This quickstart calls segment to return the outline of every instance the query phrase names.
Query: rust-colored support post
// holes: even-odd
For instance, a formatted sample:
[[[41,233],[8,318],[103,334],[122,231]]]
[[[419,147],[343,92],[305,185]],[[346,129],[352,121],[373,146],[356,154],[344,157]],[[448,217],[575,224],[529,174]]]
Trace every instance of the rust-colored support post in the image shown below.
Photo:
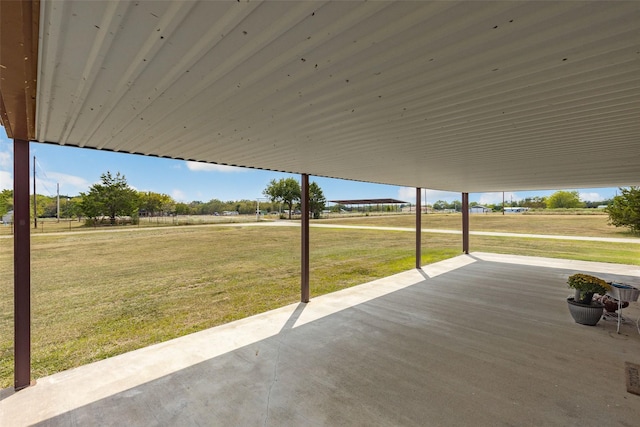
[[[14,280],[14,390],[20,390],[30,385],[31,376],[30,369],[31,342],[30,331],[31,322],[30,307],[30,233],[29,178],[29,141],[14,139],[14,146]]]
[[[301,271],[301,302],[308,303],[310,299],[309,280],[309,272],[310,268],[309,257],[309,216],[310,211],[309,206],[309,176],[306,174],[302,174],[301,199]]]
[[[33,160],[33,205],[34,225],[34,229],[37,230],[37,217],[38,219],[37,210],[37,202],[36,181],[36,158],[34,155]]]
[[[416,190],[416,268],[421,270],[421,227],[422,229],[421,221],[421,217],[422,211],[421,206],[421,188],[417,187]]]
[[[469,252],[469,193],[462,193],[462,224],[463,246],[463,252],[468,255]]]

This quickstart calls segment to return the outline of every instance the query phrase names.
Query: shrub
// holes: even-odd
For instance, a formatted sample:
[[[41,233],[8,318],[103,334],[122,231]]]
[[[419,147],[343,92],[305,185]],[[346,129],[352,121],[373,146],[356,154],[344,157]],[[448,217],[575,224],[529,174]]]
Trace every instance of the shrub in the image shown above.
[[[613,198],[611,202],[605,210],[609,217],[609,224],[618,227],[628,227],[630,231],[636,234],[640,234],[640,188],[633,186],[629,188],[619,188],[622,194]]]

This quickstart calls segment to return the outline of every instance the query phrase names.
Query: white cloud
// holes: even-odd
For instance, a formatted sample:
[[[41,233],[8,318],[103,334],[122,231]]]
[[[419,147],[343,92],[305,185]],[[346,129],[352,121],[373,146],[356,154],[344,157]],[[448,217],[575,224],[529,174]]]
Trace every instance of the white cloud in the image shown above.
[[[7,144],[8,151],[0,151],[0,190],[9,190],[13,189],[13,152],[11,149],[11,145]]]
[[[12,164],[13,162],[11,153],[7,152],[0,152],[0,168],[4,169],[8,169],[12,168]]]
[[[426,190],[426,197],[427,203],[431,204],[436,201],[441,200],[449,202],[462,199],[462,194],[457,192],[451,192],[436,190]]]
[[[206,163],[198,162],[187,161],[186,164],[188,169],[192,171],[202,171],[211,172],[209,171],[218,172],[231,172],[229,173],[237,172],[241,172],[244,170],[241,168],[224,165]]]
[[[64,186],[79,188],[84,189],[81,191],[86,191],[90,185],[90,184],[85,178],[56,172],[49,172],[48,176],[59,183],[60,183],[61,188]]]
[[[422,189],[422,204],[432,204],[436,201],[441,200],[449,202],[456,200],[461,200],[461,193],[442,191],[438,190]],[[412,187],[401,187],[398,191],[398,199],[411,203],[416,203],[416,189]],[[424,201],[426,196],[426,202]]]
[[[581,201],[586,202],[591,202],[604,201],[606,198],[595,192],[591,192],[589,193],[579,193],[579,197]]]
[[[416,197],[416,192],[415,188],[407,187],[402,187],[398,189],[398,199],[404,201],[412,203],[415,203]]]
[[[92,184],[85,179],[81,177],[55,172],[48,172],[46,177],[38,176],[36,184],[38,194],[42,194],[55,197],[58,183],[60,194],[65,195],[73,196],[77,195],[81,192],[87,192]],[[30,185],[34,185],[32,181]]]
[[[186,202],[187,200],[186,194],[182,191],[178,189],[174,189],[171,193],[171,197],[176,201],[181,202]]]
[[[510,200],[519,201],[520,197],[516,193],[510,192],[504,192],[504,197],[502,192],[493,192],[491,193],[482,193],[479,195],[478,202],[480,205],[495,204],[502,204],[503,200],[510,203],[512,201]]]
[[[8,189],[12,189],[13,187],[13,179],[11,173],[7,171],[0,171],[0,190]]]

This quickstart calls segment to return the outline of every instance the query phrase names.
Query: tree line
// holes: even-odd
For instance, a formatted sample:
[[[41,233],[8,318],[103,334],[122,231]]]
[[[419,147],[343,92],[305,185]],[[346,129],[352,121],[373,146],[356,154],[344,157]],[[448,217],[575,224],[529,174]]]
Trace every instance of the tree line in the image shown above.
[[[89,226],[101,223],[114,224],[123,218],[127,221],[135,223],[142,217],[150,217],[174,215],[218,215],[231,212],[239,214],[256,214],[257,205],[256,200],[246,200],[224,201],[213,199],[207,202],[195,201],[187,203],[177,202],[167,194],[137,191],[128,184],[125,177],[118,172],[114,175],[108,171],[100,176],[100,182],[91,186],[88,191],[72,197],[63,195],[59,197],[59,210],[57,196],[36,195],[36,216],[40,218],[84,218]],[[269,199],[260,203],[260,213],[283,212],[284,207],[290,219],[293,212],[300,209],[301,190],[299,182],[291,177],[277,181],[273,180],[262,193]],[[309,189],[310,195],[310,210],[317,219],[327,203],[318,183],[312,182]],[[13,209],[13,190],[3,190],[0,194],[0,216]],[[33,216],[33,199],[31,199],[31,216]]]
[[[93,224],[107,220],[114,225],[119,217],[128,217],[135,224],[141,216],[190,215],[218,215],[227,213],[248,214],[257,214],[257,202],[253,200],[244,200],[224,202],[214,198],[208,202],[194,201],[187,203],[177,202],[168,195],[151,192],[137,192],[127,184],[126,178],[118,172],[115,176],[108,171],[101,175],[101,182],[92,186],[87,193],[80,193],[80,201],[78,205],[78,212],[87,219],[87,223]],[[289,206],[289,217],[296,201],[300,199],[300,186],[296,180],[292,178],[277,181],[273,180],[263,193],[269,196],[271,202],[263,202],[259,211],[268,213],[273,211],[283,203]],[[314,182],[313,193],[316,202],[315,209],[320,205],[319,199],[323,199],[320,209],[324,209],[324,200],[321,189]]]
[[[240,214],[255,214],[256,200],[246,200],[222,201],[216,198],[209,201],[176,202],[170,195],[153,192],[138,192],[129,187],[124,176],[118,173],[114,176],[109,171],[101,176],[101,183],[92,186],[88,192],[76,196],[60,195],[60,218],[95,217],[99,214],[112,216],[116,212],[129,217],[135,210],[139,216],[188,215],[211,215],[228,211],[234,211]],[[286,178],[278,181],[272,180],[262,193],[268,201],[261,201],[260,210],[264,212],[293,212],[300,209],[300,184],[293,178]],[[581,201],[577,191],[558,191],[547,197],[530,197],[519,200],[505,200],[505,207],[525,207],[535,209],[589,208],[612,204],[613,199],[601,201]],[[58,214],[57,197],[37,194],[36,198],[37,214],[38,218],[55,218]],[[325,208],[326,200],[322,191],[317,183],[311,182],[309,187],[311,211],[316,219]],[[429,205],[434,211],[461,211],[462,205],[461,200],[447,201],[439,200]],[[0,190],[0,216],[13,208],[13,190]],[[502,211],[502,203],[483,205],[497,212]],[[349,209],[345,206],[335,205],[332,210]],[[470,202],[470,207],[479,206],[478,202]],[[386,206],[382,210],[393,210]]]
[[[212,215],[228,212],[236,212],[240,214],[255,214],[257,206],[255,200],[228,201],[224,202],[214,198],[208,202],[195,201],[188,203],[177,202],[169,195],[151,192],[138,192],[129,186],[124,175],[117,172],[115,176],[108,171],[101,175],[101,182],[91,186],[88,192],[73,197],[61,196],[58,209],[58,198],[52,196],[36,195],[36,214],[39,218],[56,217],[59,213],[60,218],[85,218],[88,224],[107,221],[113,225],[120,217],[126,217],[135,223],[142,216],[189,215]],[[619,227],[628,227],[632,233],[640,234],[640,187],[620,188],[621,194],[609,200],[593,202],[582,202],[577,191],[558,191],[547,197],[536,197],[526,198],[516,202],[511,201],[507,206],[546,209],[560,209],[587,208],[607,205],[605,211],[609,216],[609,224]],[[291,218],[293,213],[300,210],[301,190],[299,182],[293,178],[285,178],[277,181],[273,179],[263,191],[269,202],[261,202],[260,209],[261,213],[278,212]],[[309,185],[309,210],[314,218],[319,218],[326,205],[326,200],[320,186],[312,181]],[[0,190],[0,217],[13,209],[13,190]],[[448,210],[461,211],[461,201],[446,202],[439,200],[432,204],[433,210]],[[502,210],[502,203],[487,206],[496,211]],[[471,202],[470,207],[477,206],[477,202]]]
[[[262,193],[273,203],[280,203],[288,206],[288,216],[291,220],[293,208],[301,209],[301,196],[302,194],[301,187],[297,180],[293,178],[285,178],[278,181],[273,179]],[[315,219],[319,218],[326,205],[326,200],[320,186],[315,182],[310,182],[308,190],[309,194],[309,210]]]
[[[524,207],[532,209],[567,209],[594,208],[604,205],[608,205],[613,201],[611,199],[600,201],[581,201],[578,191],[567,191],[561,190],[555,192],[549,196],[535,197],[529,197],[519,200],[505,200],[504,207]],[[450,202],[439,200],[431,205],[434,210],[441,211],[446,210],[461,211],[462,205],[461,201],[457,200]],[[503,203],[496,203],[482,205],[496,212],[501,212],[503,208]],[[469,202],[470,207],[480,206],[479,202]]]

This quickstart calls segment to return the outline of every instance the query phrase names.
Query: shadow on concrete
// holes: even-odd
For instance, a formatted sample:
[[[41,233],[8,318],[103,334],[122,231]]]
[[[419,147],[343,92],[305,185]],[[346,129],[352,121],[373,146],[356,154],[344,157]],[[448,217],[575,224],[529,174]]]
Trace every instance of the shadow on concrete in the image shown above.
[[[574,324],[566,307],[566,277],[573,272],[569,270],[480,261],[294,328],[306,304],[299,304],[279,334],[37,423],[41,426],[83,425],[120,426],[174,425],[269,426],[336,425],[418,426],[575,425],[580,420],[591,425],[633,425],[640,417],[640,397],[626,393],[623,374],[625,361],[640,363],[640,336],[628,325],[619,338],[611,335],[614,323],[601,322],[593,328]]]
[[[301,315],[308,303],[299,302],[297,306],[294,311],[289,318],[285,323],[282,328],[280,332],[282,333],[282,332],[293,329],[295,325],[295,324],[300,317]]]

